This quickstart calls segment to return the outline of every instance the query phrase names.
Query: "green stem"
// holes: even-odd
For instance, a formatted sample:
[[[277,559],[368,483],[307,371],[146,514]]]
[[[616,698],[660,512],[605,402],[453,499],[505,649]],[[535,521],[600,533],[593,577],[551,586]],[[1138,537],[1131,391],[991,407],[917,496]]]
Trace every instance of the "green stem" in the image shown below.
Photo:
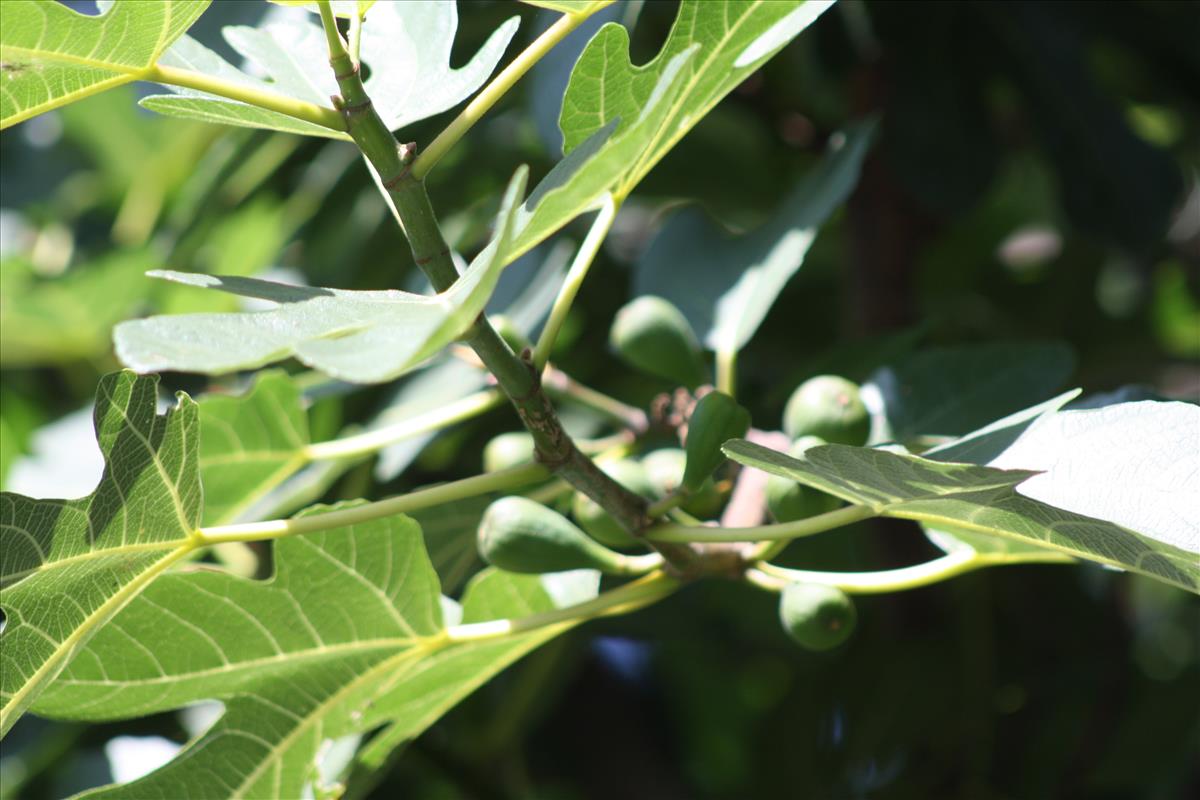
[[[591,15],[604,6],[596,6],[586,13],[577,15],[566,14],[557,21],[523,51],[498,74],[429,145],[420,155],[413,166],[413,173],[417,180],[423,180],[442,157],[459,141],[524,74],[556,45]]]
[[[640,579],[620,586],[588,601],[571,606],[516,619],[504,619],[454,626],[446,629],[445,636],[452,643],[496,639],[533,631],[550,625],[581,622],[598,617],[628,613],[653,603],[671,594],[680,586],[681,582],[661,572],[655,572]]]
[[[147,81],[189,88],[224,97],[276,112],[343,133],[345,129],[341,116],[335,110],[268,91],[226,81],[203,73],[162,65],[155,65],[142,72],[140,78]]]
[[[358,524],[402,513],[406,513],[494,492],[504,492],[545,479],[548,473],[540,465],[528,464],[418,490],[400,496],[326,513],[290,519],[199,528],[193,536],[197,546],[211,545],[229,541],[254,541],[275,539],[287,536],[327,530],[343,526]]]
[[[541,371],[546,366],[552,349],[561,328],[595,257],[615,218],[618,207],[612,195],[606,193],[599,213],[593,222],[571,265],[553,305],[551,312],[535,347],[532,360],[535,368]]]
[[[370,454],[406,438],[433,431],[473,418],[500,405],[503,401],[503,396],[497,389],[488,389],[473,394],[452,403],[394,424],[346,437],[307,445],[302,451],[305,458],[310,461],[335,459]]]
[[[790,583],[806,583],[834,586],[850,594],[874,594],[908,590],[943,581],[984,567],[1025,563],[1068,563],[1072,561],[1053,553],[1028,555],[988,554],[965,549],[926,562],[908,567],[881,571],[840,573],[782,568],[769,564],[760,564],[757,570],[747,570],[746,576],[749,581],[764,588],[778,590]]]
[[[697,527],[669,524],[653,528],[646,532],[645,537],[649,542],[741,542],[765,540],[789,540],[819,533],[875,516],[875,512],[870,507],[854,505],[804,519],[782,524],[739,528]]]

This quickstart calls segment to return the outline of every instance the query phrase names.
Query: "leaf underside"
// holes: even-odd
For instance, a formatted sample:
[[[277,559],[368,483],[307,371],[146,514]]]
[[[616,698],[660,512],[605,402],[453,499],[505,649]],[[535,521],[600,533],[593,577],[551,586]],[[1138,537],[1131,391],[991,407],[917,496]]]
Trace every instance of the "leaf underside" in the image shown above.
[[[454,0],[435,0],[427,2],[388,2],[371,5],[362,27],[361,58],[371,72],[364,85],[384,123],[393,131],[456,106],[482,86],[497,65],[518,27],[519,19],[512,17],[497,29],[465,66],[452,70],[449,63],[458,21]],[[198,71],[244,87],[276,93],[295,100],[330,108],[330,97],[340,93],[329,63],[324,31],[305,13],[257,27],[228,25],[222,33],[231,47],[269,77],[262,80],[232,65],[190,37],[184,37],[163,55],[163,65]],[[167,115],[241,126],[271,129],[299,134],[349,139],[347,134],[273,111],[189,88],[168,86],[172,93],[147,97],[140,103],[145,107]]]
[[[943,462],[878,450],[833,444],[810,449],[799,460],[739,439],[725,444],[725,452],[735,461],[820,489],[852,503],[866,505],[881,515],[915,520],[930,527],[947,532],[1008,537],[1033,546],[1137,572],[1200,593],[1200,554],[1195,544],[1158,531],[1132,530],[1117,523],[1063,509],[1025,495],[1017,486],[1040,474],[1031,469],[999,469],[989,466]],[[1179,484],[1183,503],[1200,494],[1192,476],[1190,488]],[[1115,491],[1115,484],[1095,487],[1095,491]]]
[[[113,329],[117,355],[125,365],[142,372],[172,370],[217,374],[254,368],[293,356],[309,366],[346,381],[365,383],[385,382],[407,372],[459,337],[483,310],[506,262],[515,208],[523,192],[526,170],[521,168],[510,183],[498,218],[496,236],[451,288],[433,297],[398,291],[359,291],[291,286],[255,279],[170,272],[151,273],[178,282],[274,302],[276,307],[263,311],[165,316],[125,322]]]

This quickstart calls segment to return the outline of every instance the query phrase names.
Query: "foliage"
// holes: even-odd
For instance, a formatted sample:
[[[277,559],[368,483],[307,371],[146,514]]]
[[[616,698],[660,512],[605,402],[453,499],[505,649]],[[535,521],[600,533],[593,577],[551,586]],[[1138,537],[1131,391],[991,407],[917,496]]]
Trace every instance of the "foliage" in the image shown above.
[[[1176,696],[1145,690],[1163,709],[1185,707],[1199,684],[1193,623],[1200,586],[1200,408],[1165,367],[1198,336],[1183,274],[1185,214],[1168,224],[1181,187],[1167,105],[1124,121],[1066,52],[1039,10],[913,8],[922,28],[890,8],[819,0],[683,0],[677,5],[545,0],[509,5],[329,0],[100,2],[94,16],[50,0],[10,0],[0,35],[6,186],[38,186],[20,213],[4,209],[0,446],[0,725],[0,776],[18,792],[96,797],[329,797],[445,793],[443,783],[482,784],[503,796],[551,793],[514,756],[572,676],[588,689],[563,706],[576,721],[598,679],[585,662],[645,686],[649,651],[661,666],[661,692],[613,726],[597,708],[586,731],[547,737],[547,754],[590,734],[631,769],[597,791],[614,797],[651,786],[638,713],[677,725],[692,795],[867,794],[897,779],[916,797],[947,793],[949,779],[971,794],[1054,795],[1025,776],[999,775],[986,754],[963,758],[943,686],[960,671],[977,681],[964,714],[982,731],[1001,701],[989,654],[1026,657],[1033,600],[1058,597],[1064,651],[1091,625],[1132,630],[1132,661]],[[925,29],[967,21],[1022,99],[1061,180],[1061,212],[1087,237],[1068,258],[1097,262],[1095,311],[1077,284],[1055,284],[1037,237],[994,245],[1034,208],[1057,209],[1044,164],[996,180],[987,136],[968,154],[957,145],[984,99],[964,75],[990,74],[964,52],[961,75],[934,60]],[[135,774],[53,776],[41,765],[92,746],[67,741],[79,731],[164,733],[172,756]],[[951,731],[934,778],[890,753],[884,715]],[[1195,720],[1161,711],[1164,744],[1153,757],[1160,795],[1184,785]],[[943,637],[895,635],[879,605],[910,615],[921,601],[967,644],[957,657]],[[754,715],[771,709],[806,746],[790,760],[754,742]],[[857,763],[825,765],[809,732],[830,721],[837,749],[849,714]],[[1103,202],[1122,181],[1147,193],[1139,211],[1105,229]],[[1055,98],[1077,89],[1097,147],[1083,153]],[[61,134],[51,172],[30,176],[21,157]],[[99,464],[94,490],[65,500],[68,472]],[[1153,381],[1079,399],[1067,381],[1101,386],[1126,377]],[[899,64],[885,100],[852,70],[877,70]],[[1136,264],[1155,265],[1155,291],[1122,292]],[[1090,703],[1088,670],[1071,665],[1080,687],[1055,689],[1064,702]],[[1011,616],[1023,647],[996,648],[993,620]],[[1088,788],[1134,787],[1116,759]],[[94,393],[87,442],[68,423]],[[1014,61],[1014,24],[1041,44]],[[622,616],[590,627],[616,636],[563,636],[582,622]],[[135,80],[167,88],[135,101]],[[913,119],[935,128],[923,148]]]

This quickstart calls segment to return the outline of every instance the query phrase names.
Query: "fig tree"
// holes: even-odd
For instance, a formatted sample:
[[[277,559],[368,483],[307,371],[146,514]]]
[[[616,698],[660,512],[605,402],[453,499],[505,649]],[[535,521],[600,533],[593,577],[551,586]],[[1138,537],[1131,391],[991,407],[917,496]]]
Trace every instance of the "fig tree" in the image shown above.
[[[630,365],[650,374],[667,379],[691,389],[705,382],[707,375],[702,349],[687,319],[673,304],[659,297],[642,296],[625,305],[617,314],[610,332],[610,344],[619,357]]]
[[[807,583],[791,583],[785,587],[781,594],[779,610],[781,621],[785,630],[793,640],[806,649],[817,651],[825,651],[838,646],[848,639],[856,624],[856,611],[852,601],[842,590],[832,586]]]
[[[528,573],[543,573],[588,568],[620,574],[625,557],[599,544],[560,514],[530,499],[517,496],[509,496],[494,501],[486,510],[478,530],[478,550],[487,563],[509,572]]]
[[[807,435],[819,436],[827,442],[861,446],[866,443],[870,432],[870,421],[868,413],[859,396],[859,386],[844,378],[831,375],[820,375],[805,381],[796,388],[786,404],[783,423],[784,431],[794,439]]]

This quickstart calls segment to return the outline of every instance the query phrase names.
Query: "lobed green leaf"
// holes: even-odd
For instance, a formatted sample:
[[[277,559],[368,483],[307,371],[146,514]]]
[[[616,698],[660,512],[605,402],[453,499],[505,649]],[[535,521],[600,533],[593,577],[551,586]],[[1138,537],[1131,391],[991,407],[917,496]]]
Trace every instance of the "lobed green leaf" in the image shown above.
[[[187,30],[206,9],[211,0],[159,0],[152,2],[112,4],[100,16],[86,16],[52,0],[6,0],[3,7],[4,23],[0,31],[0,129],[103,90],[140,79],[166,49]]]
[[[276,574],[268,581],[253,581],[202,568],[164,576],[125,609],[87,648],[35,707],[40,714],[78,719],[113,719],[146,714],[209,699],[223,700],[225,714],[172,762],[138,781],[89,793],[88,797],[300,797],[311,792],[322,743],[389,723],[400,740],[418,734],[454,704],[509,663],[570,625],[553,626],[517,637],[452,644],[444,637],[438,579],[423,545],[420,527],[408,517],[399,516],[278,541],[275,547]],[[464,619],[474,621],[529,614],[558,607],[545,581],[491,572],[478,575],[464,597]],[[582,575],[570,602],[594,596],[598,580]]]
[[[532,247],[574,217],[593,206],[608,191],[619,199],[628,195],[639,181],[716,103],[831,6],[826,0],[743,1],[739,0],[683,0],[676,21],[659,53],[643,67],[630,63],[628,31],[613,22],[600,28],[576,62],[564,98],[559,123],[564,135],[564,157],[533,192],[522,210],[514,256]]]
[[[309,462],[305,450],[309,442],[308,420],[303,407],[300,389],[290,377],[279,371],[269,371],[258,376],[250,390],[242,396],[208,394],[198,401],[200,417],[200,469],[204,492],[203,525],[220,525],[240,520],[243,512]]]
[[[0,494],[0,606],[6,619],[0,637],[0,734],[4,734],[86,642],[157,575],[188,553],[200,518],[202,499],[198,460],[199,440],[198,408],[186,395],[179,394],[176,407],[163,416],[156,414],[158,377],[140,377],[124,371],[106,376],[99,383],[94,414],[98,441],[106,466],[99,484],[91,495],[77,500],[39,500],[8,492]]]
[[[430,2],[385,2],[369,7],[361,33],[361,60],[371,69],[365,87],[385,124],[393,131],[451,108],[473,94],[494,70],[517,29],[520,20],[512,17],[496,30],[467,64],[454,70],[449,63],[457,25],[457,10],[453,0]],[[227,26],[222,33],[232,48],[267,74],[269,79],[259,79],[232,65],[191,38],[183,38],[163,56],[162,65],[191,69],[248,88],[272,91],[294,99],[326,107],[339,90],[329,64],[326,40],[320,26],[303,15],[259,27]],[[252,105],[188,88],[168,86],[173,94],[152,96],[142,100],[142,106],[168,115],[249,127],[266,128],[300,134],[349,139],[347,134]]]

